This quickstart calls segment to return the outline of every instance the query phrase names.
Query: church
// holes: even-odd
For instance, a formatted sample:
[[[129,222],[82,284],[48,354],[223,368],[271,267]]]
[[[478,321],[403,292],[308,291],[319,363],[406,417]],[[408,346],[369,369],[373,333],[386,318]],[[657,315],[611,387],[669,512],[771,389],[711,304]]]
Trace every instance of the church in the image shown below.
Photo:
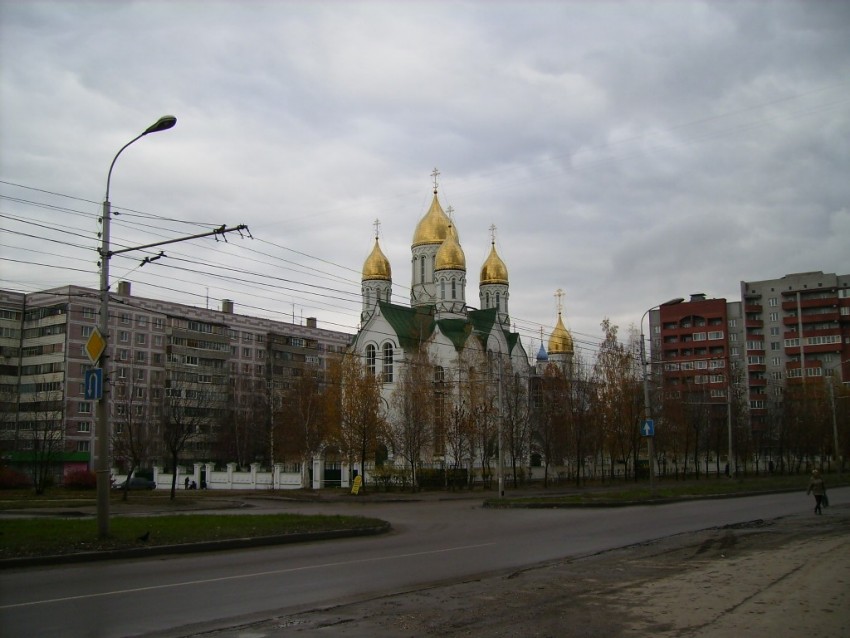
[[[490,251],[479,271],[477,309],[467,302],[467,264],[456,223],[443,209],[439,200],[435,168],[433,196],[430,207],[416,225],[411,243],[410,306],[392,302],[392,267],[381,249],[378,235],[362,269],[362,289],[361,326],[352,344],[352,350],[364,363],[367,370],[381,378],[381,394],[388,422],[393,423],[395,406],[392,394],[405,374],[405,367],[426,357],[434,383],[447,382],[448,401],[457,404],[463,402],[462,384],[476,375],[492,388],[500,374],[527,389],[530,377],[543,371],[546,366],[572,359],[572,340],[559,315],[557,325],[549,341],[549,353],[542,348],[533,367],[518,332],[512,331],[509,311],[510,285],[507,267],[497,251],[493,226]],[[436,445],[431,454],[441,454],[440,445]],[[435,409],[435,414],[441,414],[442,406]]]

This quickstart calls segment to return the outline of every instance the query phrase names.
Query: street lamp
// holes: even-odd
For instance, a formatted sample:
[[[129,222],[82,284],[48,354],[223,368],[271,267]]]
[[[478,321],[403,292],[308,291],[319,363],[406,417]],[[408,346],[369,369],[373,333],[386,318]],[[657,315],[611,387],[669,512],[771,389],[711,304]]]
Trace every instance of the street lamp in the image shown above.
[[[99,328],[105,344],[108,343],[109,315],[109,260],[111,256],[110,235],[111,205],[109,199],[111,176],[116,160],[127,147],[146,135],[172,128],[176,123],[176,117],[168,115],[162,117],[140,134],[122,147],[113,158],[108,173],[105,198],[103,203],[100,257],[100,305]],[[98,461],[96,470],[97,482],[97,512],[98,532],[101,539],[109,535],[109,491],[110,487],[109,436],[110,430],[108,405],[105,392],[97,404],[97,451]],[[104,345],[99,364],[100,368],[105,368],[107,349]],[[104,388],[109,386],[104,382]]]
[[[640,326],[640,348],[641,364],[643,375],[644,405],[644,417],[645,421],[651,419],[651,405],[645,346],[645,339],[643,329],[643,322],[649,312],[657,308],[678,304],[684,301],[684,298],[678,297],[649,308],[643,313]],[[648,442],[649,471],[650,485],[650,493],[654,495],[654,463],[653,435],[647,436]]]

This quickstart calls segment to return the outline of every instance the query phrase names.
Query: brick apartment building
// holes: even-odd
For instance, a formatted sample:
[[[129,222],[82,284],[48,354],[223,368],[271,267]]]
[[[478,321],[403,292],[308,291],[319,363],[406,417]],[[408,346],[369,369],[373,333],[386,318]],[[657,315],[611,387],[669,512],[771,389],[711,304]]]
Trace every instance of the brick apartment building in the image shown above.
[[[129,282],[120,282],[110,302],[107,378],[109,389],[105,394],[114,427],[119,427],[123,416],[155,420],[156,407],[166,393],[183,391],[179,388],[204,387],[217,397],[211,412],[228,405],[240,387],[266,393],[268,388],[284,392],[291,381],[304,374],[323,375],[330,354],[345,352],[353,336],[343,332],[319,328],[315,319],[308,318],[304,325],[236,314],[231,301],[224,301],[220,311],[132,296]],[[5,405],[0,414],[0,450],[8,461],[33,449],[33,433],[49,421],[62,432],[64,471],[71,465],[96,467],[95,403],[85,398],[84,377],[92,366],[84,347],[98,323],[99,301],[98,290],[73,285],[27,294],[0,290],[0,401]],[[198,437],[187,451],[187,456],[210,459],[210,438]]]

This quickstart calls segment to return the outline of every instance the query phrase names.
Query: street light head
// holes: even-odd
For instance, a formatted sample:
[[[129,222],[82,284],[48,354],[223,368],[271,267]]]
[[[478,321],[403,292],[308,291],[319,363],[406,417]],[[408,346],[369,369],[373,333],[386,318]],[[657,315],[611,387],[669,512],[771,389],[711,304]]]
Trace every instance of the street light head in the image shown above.
[[[659,305],[662,306],[669,306],[678,304],[683,302],[685,298],[679,297],[677,297],[669,300]]]
[[[159,118],[159,120],[145,130],[143,134],[144,135],[169,129],[176,125],[177,119],[175,116],[167,115]]]

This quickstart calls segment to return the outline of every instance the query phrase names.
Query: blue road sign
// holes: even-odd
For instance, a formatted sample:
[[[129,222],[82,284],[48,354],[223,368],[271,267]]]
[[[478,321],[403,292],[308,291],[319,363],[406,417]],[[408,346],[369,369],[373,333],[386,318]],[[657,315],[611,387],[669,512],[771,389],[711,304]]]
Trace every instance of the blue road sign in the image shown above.
[[[103,368],[94,368],[85,371],[85,400],[98,400],[102,399],[103,387]]]
[[[645,437],[650,437],[654,436],[654,419],[645,419],[645,420],[641,429],[641,435]]]

